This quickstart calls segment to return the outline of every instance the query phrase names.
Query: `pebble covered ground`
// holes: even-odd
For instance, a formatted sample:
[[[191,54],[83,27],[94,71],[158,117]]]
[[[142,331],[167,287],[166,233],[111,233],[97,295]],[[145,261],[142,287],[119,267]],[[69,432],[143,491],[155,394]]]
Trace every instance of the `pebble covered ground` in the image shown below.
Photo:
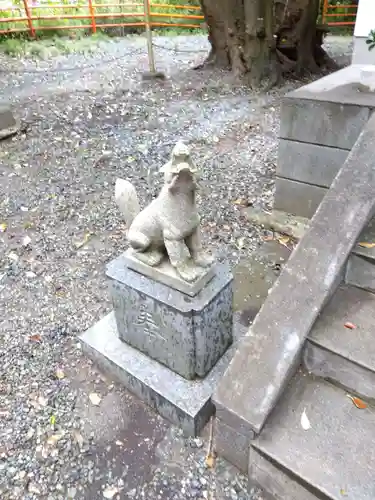
[[[263,498],[256,490],[248,492],[245,478],[220,458],[213,469],[205,468],[205,438],[188,439],[116,384],[104,377],[83,355],[75,336],[97,322],[111,308],[105,280],[105,264],[125,248],[124,227],[112,198],[117,176],[133,180],[143,205],[153,199],[161,184],[159,170],[178,139],[186,141],[201,172],[200,210],[205,241],[220,259],[228,259],[232,265],[258,248],[265,232],[240,218],[240,208],[246,204],[271,209],[279,122],[279,98],[288,90],[301,84],[295,81],[267,94],[251,91],[233,83],[230,75],[216,71],[194,71],[190,68],[204,58],[208,45],[204,37],[155,38],[157,67],[169,76],[164,82],[142,82],[139,75],[148,68],[144,38],[133,37],[104,42],[94,54],[71,54],[41,61],[13,59],[0,55],[0,100],[10,103],[22,122],[21,134],[0,143],[0,492],[2,500],[30,499],[169,499],[254,500]],[[350,39],[329,38],[327,44],[331,54],[344,60],[350,53]]]

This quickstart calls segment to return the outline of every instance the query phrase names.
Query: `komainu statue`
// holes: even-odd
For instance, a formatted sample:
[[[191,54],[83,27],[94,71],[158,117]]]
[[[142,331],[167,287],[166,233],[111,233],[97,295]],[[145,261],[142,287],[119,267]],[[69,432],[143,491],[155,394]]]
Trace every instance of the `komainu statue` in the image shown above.
[[[164,174],[164,184],[158,196],[147,206],[141,211],[136,191],[134,187],[129,181],[118,179],[116,183],[115,194],[115,199],[128,227],[127,238],[134,256],[142,262],[153,267],[159,266],[166,256],[181,278],[188,282],[193,282],[205,273],[207,268],[212,266],[214,259],[203,250],[200,235],[200,219],[197,211],[196,200],[197,183],[196,178],[197,171],[191,159],[188,147],[180,141],[173,149],[170,161],[165,164],[159,171]]]

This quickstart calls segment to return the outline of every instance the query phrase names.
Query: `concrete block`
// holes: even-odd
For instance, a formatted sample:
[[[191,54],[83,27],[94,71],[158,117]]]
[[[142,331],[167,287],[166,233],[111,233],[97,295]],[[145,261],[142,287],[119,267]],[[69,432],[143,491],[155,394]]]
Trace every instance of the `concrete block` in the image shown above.
[[[340,500],[344,497],[350,500],[373,500],[375,496],[374,470],[375,466],[375,448],[371,445],[375,431],[375,420],[372,411],[358,410],[344,391],[322,380],[299,374],[291,382],[283,397],[272,413],[261,434],[251,445],[263,458],[272,463],[278,471],[275,475],[275,469],[267,467],[250,450],[250,459],[249,476],[257,478],[259,485],[265,489],[270,488],[278,500],[322,499],[333,500]],[[305,411],[311,425],[310,429],[304,430],[301,424],[301,416]],[[303,489],[310,491],[310,497]]]
[[[219,456],[224,458],[229,462],[237,467],[242,473],[247,473],[248,468],[248,464],[250,444],[250,440],[254,437],[254,433],[242,434],[236,430],[224,423],[218,416],[215,421],[215,449]]]
[[[324,188],[304,183],[277,177],[276,180],[274,204],[274,209],[278,211],[283,211],[295,215],[299,217],[310,218],[313,216],[328,190]]]
[[[372,218],[367,226],[363,230],[360,236],[356,246],[354,247],[353,252],[356,255],[364,257],[374,262],[375,265],[375,247],[372,247],[372,244],[375,243],[375,218]],[[360,244],[361,243],[368,243],[371,244],[367,247]]]
[[[375,292],[375,264],[374,260],[363,257],[359,255],[351,255],[348,261],[346,270],[345,281],[348,284],[356,286],[363,289],[368,290]]]
[[[201,380],[189,381],[120,340],[117,329],[114,313],[110,313],[79,337],[85,353],[97,363],[101,369],[115,378],[148,405],[154,408],[165,418],[174,424],[181,427],[187,435],[195,436],[199,433],[212,415],[214,408],[210,400],[214,388],[224,372],[233,354],[232,348],[228,350],[211,371],[208,376]]]
[[[321,345],[308,340],[305,346],[303,357],[303,362],[307,371],[317,377],[321,377],[346,390],[351,394],[355,394],[367,400],[375,401],[375,372],[370,370],[331,350],[326,349]]]
[[[281,119],[280,138],[286,139],[349,150],[353,147],[360,133],[370,116],[370,112],[369,108],[355,105],[344,105],[340,103],[324,102],[324,101],[291,97],[289,95],[283,99],[281,111]]]
[[[375,189],[373,159],[375,151],[375,115],[369,121],[311,221],[310,227],[297,246],[286,264],[248,332],[241,341],[233,358],[214,395],[214,404],[221,414],[220,418],[228,425],[232,426],[231,422],[239,422],[242,427],[259,433],[295,371],[301,359],[302,349],[314,323],[329,298],[337,286],[351,251],[361,232],[372,216],[375,206]]]
[[[332,182],[339,170],[346,160],[349,151],[340,149],[317,145],[281,139],[279,144],[276,176],[291,180],[314,185],[316,186],[329,188]]]
[[[18,132],[19,129],[19,125],[10,109],[6,108],[0,107],[0,140],[10,136]]]
[[[218,264],[215,276],[195,297],[191,297],[142,275],[126,267],[126,256],[121,256],[108,264],[107,275],[110,279],[110,287],[119,334],[122,340],[163,364],[187,379],[205,376],[230,346],[233,338],[233,302],[232,277],[227,267]]]

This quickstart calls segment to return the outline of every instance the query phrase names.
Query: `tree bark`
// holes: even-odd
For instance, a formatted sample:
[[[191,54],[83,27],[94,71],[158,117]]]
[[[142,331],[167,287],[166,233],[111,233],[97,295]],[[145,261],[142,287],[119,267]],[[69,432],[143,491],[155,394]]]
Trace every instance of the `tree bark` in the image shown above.
[[[229,68],[238,76],[247,76],[251,85],[257,85],[266,78],[275,83],[281,74],[292,73],[299,74],[317,72],[324,65],[333,64],[322,48],[324,28],[316,25],[321,0],[200,0],[208,30],[208,36],[211,46],[210,54],[205,63]]]

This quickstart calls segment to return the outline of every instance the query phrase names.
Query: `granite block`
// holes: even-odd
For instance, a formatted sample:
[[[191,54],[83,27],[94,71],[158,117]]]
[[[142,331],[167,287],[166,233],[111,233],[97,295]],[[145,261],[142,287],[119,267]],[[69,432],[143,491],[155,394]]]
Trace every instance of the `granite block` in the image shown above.
[[[370,116],[370,110],[366,107],[355,105],[345,105],[337,103],[302,98],[289,95],[284,98],[281,111],[281,122],[280,137],[285,139],[315,144],[348,150],[353,147],[360,133]]]
[[[110,279],[110,286],[119,335],[122,340],[163,364],[187,379],[205,376],[230,346],[233,338],[233,315],[232,306],[233,298],[232,283],[233,279],[227,267],[219,264],[214,277],[195,297],[191,297],[132,270],[126,267],[126,258],[121,256],[108,264],[107,275]]]
[[[208,421],[214,410],[210,399],[215,386],[223,374],[233,354],[233,347],[229,349],[205,378],[192,381],[187,380],[119,339],[115,317],[113,312],[106,316],[79,337],[84,352],[97,363],[102,370],[113,376],[131,392],[138,396],[144,402],[155,409],[165,418],[174,424],[181,427],[187,435],[196,436]]]
[[[281,139],[279,144],[276,176],[291,180],[314,185],[321,187],[329,188],[333,180],[346,159],[349,151],[340,149],[294,141]]]
[[[347,266],[345,280],[346,283],[362,288],[366,290],[375,291],[375,268],[374,261],[370,258],[359,255],[354,255],[354,254],[350,256]]]
[[[311,218],[317,210],[328,189],[304,183],[278,177],[276,179],[274,206],[275,211],[281,211],[298,216],[298,217]]]
[[[374,214],[375,202],[375,172],[374,165],[375,143],[375,116],[371,116],[355,145],[312,219],[310,227],[297,246],[286,264],[247,334],[242,340],[225,374],[215,392],[214,399],[215,406],[220,409],[224,423],[240,421],[241,426],[259,433],[297,368],[301,360],[303,346],[318,316],[339,283],[348,258],[362,231]]]
[[[215,424],[215,448],[218,455],[237,467],[242,472],[247,474],[250,444],[250,440],[254,437],[254,434],[242,434],[232,427],[231,427],[226,424],[216,415]]]

